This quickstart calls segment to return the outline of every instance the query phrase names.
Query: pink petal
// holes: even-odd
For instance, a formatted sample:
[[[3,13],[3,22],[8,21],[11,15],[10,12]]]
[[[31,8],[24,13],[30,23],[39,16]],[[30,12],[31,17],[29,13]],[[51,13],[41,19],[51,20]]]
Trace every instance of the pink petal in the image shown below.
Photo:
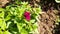
[[[30,12],[25,12],[24,15],[27,21],[30,21],[31,17],[30,19]]]
[[[29,20],[31,19],[29,15],[27,18],[26,16],[26,20],[29,21],[31,21]]]

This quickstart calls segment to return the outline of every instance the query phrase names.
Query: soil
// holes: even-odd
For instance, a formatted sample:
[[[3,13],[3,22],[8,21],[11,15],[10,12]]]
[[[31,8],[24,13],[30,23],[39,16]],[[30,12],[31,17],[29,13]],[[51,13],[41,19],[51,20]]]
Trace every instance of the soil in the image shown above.
[[[59,11],[56,10],[48,10],[47,12],[43,12],[42,15],[41,13],[39,17],[42,17],[37,19],[41,20],[37,22],[39,22],[39,28],[38,26],[40,34],[54,34],[55,33],[54,30],[55,25],[57,16],[56,14],[59,14],[57,12]],[[56,12],[56,13],[55,14],[55,12]]]
[[[9,3],[10,0],[0,0],[0,7],[6,6],[4,5],[8,3]]]
[[[55,23],[56,23],[56,20],[58,15],[60,17],[60,3],[56,3],[54,0],[50,0],[50,1],[49,0],[41,0],[40,4],[42,8],[42,12],[45,12],[41,14],[41,19],[40,20],[41,22],[39,22],[40,24],[39,25],[41,25],[39,29],[40,29],[40,34],[60,34],[59,32],[60,32],[60,27],[59,26],[60,26],[60,24],[58,26]],[[42,26],[41,23],[43,23]],[[45,24],[45,25],[43,25],[43,24]],[[44,28],[44,26],[46,27]],[[56,27],[55,26],[56,26]],[[43,30],[44,29],[44,30]],[[47,33],[48,32],[48,33]]]

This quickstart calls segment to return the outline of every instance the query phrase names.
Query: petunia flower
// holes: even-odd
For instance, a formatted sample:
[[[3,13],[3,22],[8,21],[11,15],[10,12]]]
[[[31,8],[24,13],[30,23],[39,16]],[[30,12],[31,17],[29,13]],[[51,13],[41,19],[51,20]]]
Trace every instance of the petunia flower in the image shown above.
[[[30,12],[26,12],[25,11],[24,16],[28,22],[29,20],[30,22],[31,17],[30,16]]]

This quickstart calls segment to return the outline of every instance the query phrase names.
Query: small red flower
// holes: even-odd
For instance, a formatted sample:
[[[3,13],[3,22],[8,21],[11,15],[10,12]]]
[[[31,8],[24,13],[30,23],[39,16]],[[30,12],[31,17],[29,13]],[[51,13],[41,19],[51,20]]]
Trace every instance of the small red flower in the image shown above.
[[[30,22],[31,17],[30,16],[30,12],[26,12],[25,11],[24,16],[28,22],[29,20]]]

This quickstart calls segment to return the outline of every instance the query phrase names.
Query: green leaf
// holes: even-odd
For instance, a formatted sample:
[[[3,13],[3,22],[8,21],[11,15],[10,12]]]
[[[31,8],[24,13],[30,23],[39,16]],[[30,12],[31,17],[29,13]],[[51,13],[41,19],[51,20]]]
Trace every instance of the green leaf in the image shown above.
[[[12,34],[10,32],[6,31],[2,34]]]
[[[1,32],[0,30],[0,34],[3,34],[2,30]]]
[[[25,29],[21,29],[21,34],[28,34],[28,33]]]
[[[22,25],[21,27],[19,23],[17,23],[17,25],[19,32],[21,31],[22,27]]]

